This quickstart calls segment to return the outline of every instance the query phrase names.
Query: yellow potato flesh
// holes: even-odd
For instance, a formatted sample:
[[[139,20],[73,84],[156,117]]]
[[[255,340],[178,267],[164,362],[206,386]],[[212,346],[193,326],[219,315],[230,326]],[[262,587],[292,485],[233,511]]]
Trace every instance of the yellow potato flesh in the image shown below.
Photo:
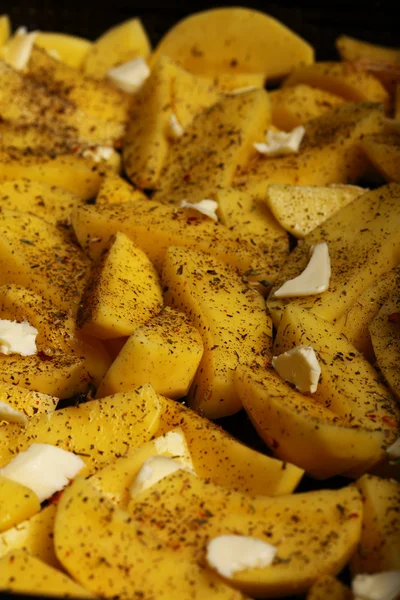
[[[369,325],[369,330],[374,351],[378,365],[388,385],[396,397],[400,400],[400,339],[399,330],[400,308],[400,297],[396,289],[382,306],[377,314]]]
[[[38,497],[33,491],[17,482],[7,478],[0,476],[0,505],[2,508],[0,516],[0,533],[18,524],[39,512],[40,508],[40,503]]]
[[[10,36],[11,30],[11,24],[8,15],[5,14],[0,16],[0,48],[5,44]]]
[[[388,181],[393,181],[400,182],[400,145],[399,136],[385,134],[387,135],[375,135],[365,136],[361,142],[361,147],[368,159],[381,175]]]
[[[353,597],[351,591],[339,581],[332,576],[321,576],[310,589],[307,595],[307,600],[352,600]]]
[[[88,54],[91,50],[93,46],[91,42],[83,38],[54,32],[39,32],[35,38],[35,45],[45,50],[49,53],[55,53],[58,59],[69,66],[77,69],[81,68]]]

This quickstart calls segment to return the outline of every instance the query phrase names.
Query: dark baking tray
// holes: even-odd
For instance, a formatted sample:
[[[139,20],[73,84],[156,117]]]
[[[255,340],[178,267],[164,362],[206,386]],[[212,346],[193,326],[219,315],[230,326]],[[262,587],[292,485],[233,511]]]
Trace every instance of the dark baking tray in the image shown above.
[[[29,30],[36,29],[58,31],[95,39],[110,27],[124,20],[135,16],[140,17],[154,46],[164,33],[180,19],[194,12],[218,6],[240,5],[261,10],[278,19],[304,38],[315,47],[317,60],[334,60],[338,58],[333,41],[341,34],[347,34],[374,43],[396,47],[400,46],[394,0],[325,0],[299,1],[282,0],[278,2],[259,1],[247,2],[219,2],[171,0],[133,0],[129,2],[117,0],[97,5],[91,0],[85,2],[74,0],[59,4],[51,0],[21,1],[14,4],[13,0],[0,0],[0,14],[6,12],[10,17],[14,28],[24,24]],[[255,432],[246,415],[241,413],[232,417],[221,419],[219,423],[237,437],[256,449],[269,454],[269,451]],[[305,476],[297,491],[317,489],[321,487],[321,483]],[[337,488],[347,484],[348,480],[341,477],[335,477],[323,483],[324,487]],[[0,593],[1,600],[28,600],[39,596]],[[340,576],[345,582],[349,580],[348,571],[344,571]]]

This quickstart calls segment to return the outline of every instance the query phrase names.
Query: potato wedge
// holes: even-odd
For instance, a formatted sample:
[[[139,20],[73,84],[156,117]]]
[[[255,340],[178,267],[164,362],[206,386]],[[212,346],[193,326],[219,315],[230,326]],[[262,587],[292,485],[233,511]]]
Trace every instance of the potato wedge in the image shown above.
[[[0,533],[14,526],[31,517],[40,511],[40,503],[36,494],[30,489],[14,481],[0,475],[0,505],[3,507],[0,515]]]
[[[98,258],[107,246],[112,235],[118,232],[124,233],[140,248],[145,252],[158,271],[161,271],[167,249],[171,245],[189,247],[201,252],[208,252],[225,264],[229,264],[243,273],[251,269],[264,272],[264,261],[260,252],[248,241],[239,239],[236,234],[221,224],[216,224],[210,219],[195,211],[160,204],[152,200],[137,200],[118,204],[79,207],[72,213],[72,222],[74,230],[80,244],[94,260]]]
[[[69,66],[79,70],[82,66],[88,54],[92,49],[93,45],[90,41],[84,38],[61,33],[49,32],[44,32],[38,31],[35,40],[35,45],[47,51],[50,55],[54,54],[61,61]]]
[[[160,406],[157,396],[149,384],[135,388],[127,392],[103,398],[101,402],[95,400],[58,410],[51,414],[31,419],[24,430],[9,425],[5,426],[1,435],[3,439],[12,437],[14,431],[17,435],[16,439],[11,440],[8,449],[2,442],[0,463],[3,465],[8,462],[10,453],[26,450],[32,443],[45,443],[52,444],[80,455],[86,464],[85,473],[90,473],[103,466],[115,458],[123,455],[130,448],[139,447],[150,439],[159,426]]]
[[[116,338],[130,335],[139,327],[158,314],[162,308],[163,300],[159,279],[156,271],[146,254],[139,248],[123,233],[117,232],[93,269],[83,294],[77,317],[77,325],[85,333],[97,338],[103,339]]]
[[[400,518],[398,509],[400,505],[400,483],[392,479],[383,479],[370,475],[365,475],[355,482],[363,498],[363,525],[361,539],[356,551],[351,560],[351,569],[353,574],[362,573],[377,573],[381,571],[400,570]]]
[[[292,252],[270,294],[267,303],[275,325],[278,326],[284,307],[288,304],[295,305],[310,309],[315,314],[331,322],[338,320],[352,305],[364,290],[370,286],[380,275],[397,266],[400,260],[400,237],[398,233],[400,225],[400,184],[389,184],[364,194],[342,209],[314,230],[305,238],[304,243]],[[273,293],[282,283],[295,277],[301,273],[308,263],[310,246],[323,241],[328,244],[331,267],[330,288],[322,294],[304,297],[276,298]]]
[[[132,202],[136,200],[140,200],[145,201],[147,198],[144,193],[132,186],[124,179],[118,175],[113,173],[108,173],[103,179],[96,198],[96,204],[117,204],[125,202]]]
[[[369,330],[369,326],[389,296],[400,284],[400,267],[397,267],[383,274],[363,292],[359,295],[355,301],[345,313],[335,322],[335,327],[339,332],[343,333],[350,343],[354,345],[364,356],[368,360],[373,363],[375,359],[373,347]]]
[[[294,70],[284,82],[284,88],[302,84],[309,85],[316,88],[321,89],[341,97],[350,102],[377,102],[389,104],[389,96],[387,92],[380,82],[372,75],[364,71],[357,71],[347,64],[339,62],[318,62],[311,65],[302,66]]]
[[[56,504],[50,504],[35,515],[12,528],[0,534],[0,557],[6,556],[10,551],[23,550],[40,559],[47,564],[56,568],[61,567],[55,555],[53,537],[55,515],[56,513]]]
[[[387,299],[369,325],[369,330],[374,351],[380,371],[381,371],[387,383],[395,396],[400,400],[400,336],[399,331],[400,309],[400,297],[398,288]]]
[[[381,106],[368,103],[345,103],[334,108],[320,117],[312,120],[305,124],[306,135],[303,140],[298,154],[284,157],[267,158],[258,154],[238,171],[234,180],[234,186],[240,186],[245,192],[260,198],[265,197],[267,185],[273,183],[300,185],[323,185],[353,183],[360,177],[367,174],[370,166],[358,144],[364,135],[382,131],[384,114]]]
[[[0,558],[0,588],[15,593],[40,594],[65,597],[88,598],[94,597],[91,594],[64,574],[43,562],[39,559],[21,550],[15,550]]]
[[[308,592],[306,600],[352,600],[353,596],[350,589],[345,586],[333,576],[328,575],[318,578]]]
[[[271,598],[304,592],[323,573],[336,574],[352,554],[360,538],[362,517],[362,502],[359,494],[354,486],[334,491],[329,490],[272,498],[243,495],[214,485],[191,474],[179,470],[131,499],[128,509],[134,521],[141,524],[148,523],[157,538],[170,553],[197,561],[203,561],[207,542],[217,536],[230,534],[251,536],[277,546],[277,552],[273,564],[267,567],[251,568],[235,573],[226,581],[246,594],[254,598]],[[158,509],[154,511],[156,498]]]
[[[400,137],[396,135],[381,134],[375,135],[368,135],[363,138],[360,145],[365,154],[368,159],[381,175],[388,181],[393,181],[400,182]]]
[[[166,54],[194,73],[210,76],[228,73],[264,73],[268,79],[281,78],[298,65],[313,63],[314,53],[310,45],[274,18],[255,10],[237,7],[211,9],[194,14],[178,22],[164,37],[155,49],[154,56]]]
[[[161,312],[135,331],[126,342],[103,379],[96,395],[98,398],[122,391],[126,391],[133,387],[150,382],[157,393],[166,395],[170,398],[180,398],[186,395],[194,378],[203,353],[203,343],[199,332],[191,323],[185,314],[169,307],[165,307]]]
[[[0,382],[0,401],[6,404],[15,410],[22,413],[28,418],[45,413],[52,413],[56,407],[59,399],[56,397],[43,394],[11,384]]]
[[[240,93],[248,90],[248,88],[263,88],[266,82],[266,76],[262,73],[241,73],[234,72],[230,73],[222,73],[213,77],[200,76],[200,77],[216,87],[222,92],[227,93]]]
[[[232,268],[224,265],[214,258],[185,248],[169,247],[167,251],[162,274],[162,280],[166,290],[164,298],[167,305],[173,306],[186,313],[202,335],[204,347],[204,354],[188,395],[190,406],[205,416],[212,419],[234,414],[241,409],[241,404],[233,385],[234,370],[238,364],[264,363],[270,356],[272,329],[271,319],[266,315],[264,301],[259,293],[250,289],[241,279]]]
[[[387,47],[376,44],[372,44],[368,42],[346,35],[341,35],[336,39],[335,44],[342,60],[350,62],[365,58],[369,60],[386,62],[387,63],[400,64],[400,49]]]
[[[385,429],[388,445],[396,439],[396,431],[400,423],[400,411],[386,386],[382,384],[376,371],[335,328],[332,324],[314,314],[310,311],[294,305],[285,308],[273,346],[274,355],[278,355],[295,347],[305,345],[312,346],[317,355],[321,370],[321,378],[313,398],[344,419],[350,425],[356,425],[371,429]]]
[[[158,541],[147,524],[134,522],[128,513],[115,506],[83,478],[77,478],[70,487],[65,490],[58,505],[54,533],[54,541],[57,555],[64,568],[78,582],[96,595],[107,596],[117,596],[123,600],[127,600],[135,597],[156,597],[160,600],[168,600],[172,593],[181,600],[191,600],[194,596],[203,597],[212,600],[240,600],[242,596],[224,583],[212,573],[179,555],[175,555],[169,552],[166,547],[157,547]],[[157,572],[157,578],[152,577],[155,568]]]
[[[197,116],[186,130],[179,142],[171,148],[160,177],[159,190],[153,197],[160,200],[179,203],[183,198],[193,202],[208,198],[214,198],[218,190],[231,187],[238,166],[245,164],[254,153],[253,143],[262,137],[270,121],[270,109],[269,96],[265,90],[255,89],[242,94],[225,96],[222,100]]]
[[[279,184],[270,184],[267,188],[265,202],[268,207],[281,226],[287,231],[297,238],[303,238],[326,220],[366,191],[362,187],[347,185],[317,186],[299,186]]]
[[[147,59],[151,51],[151,46],[150,41],[140,19],[134,18],[119,24],[107,30],[91,45],[90,49],[85,58],[83,66],[83,72],[89,76],[98,79],[103,79],[111,68],[140,56]]]
[[[10,36],[11,32],[11,25],[10,20],[7,14],[5,14],[0,16],[0,48],[5,44]]]
[[[349,425],[345,419],[338,416],[330,409],[293,389],[280,378],[274,370],[239,366],[235,375],[235,385],[244,407],[259,435],[272,450],[277,457],[284,461],[289,461],[304,469],[315,478],[324,479],[343,473],[352,472],[357,476],[382,460],[385,456],[385,451],[388,441],[384,430]]]
[[[341,97],[324,90],[318,89],[306,84],[299,84],[292,87],[286,87],[270,92],[271,110],[271,116],[272,124],[281,130],[290,131],[296,127],[322,115],[335,106],[343,104],[344,100]]]

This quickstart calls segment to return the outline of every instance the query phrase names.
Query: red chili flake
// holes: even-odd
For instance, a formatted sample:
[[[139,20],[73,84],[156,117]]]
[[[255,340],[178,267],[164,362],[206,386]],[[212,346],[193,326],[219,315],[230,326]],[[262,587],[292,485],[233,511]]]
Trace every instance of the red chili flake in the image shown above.
[[[371,414],[367,415],[368,417],[369,418],[373,420],[374,420],[378,417],[374,414]]]
[[[392,323],[400,324],[400,312],[396,312],[391,314],[390,314],[388,318],[388,321]]]
[[[183,175],[183,180],[187,182],[190,180],[190,173],[185,173],[184,177]]]
[[[191,216],[193,217],[188,217],[187,220],[189,222],[197,221],[198,219],[197,217]]]
[[[351,513],[350,515],[349,513],[348,519],[358,518],[359,516],[359,514],[357,513]]]

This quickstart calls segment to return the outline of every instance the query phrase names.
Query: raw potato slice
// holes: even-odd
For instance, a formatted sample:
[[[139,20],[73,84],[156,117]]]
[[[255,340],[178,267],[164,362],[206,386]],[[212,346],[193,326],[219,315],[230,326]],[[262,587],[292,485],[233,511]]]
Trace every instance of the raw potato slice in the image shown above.
[[[184,314],[167,306],[163,311],[135,331],[126,342],[105,376],[97,392],[98,398],[114,393],[128,390],[133,387],[150,382],[157,393],[166,395],[170,398],[181,398],[187,394],[200,362],[203,352],[203,343],[200,334]]]
[[[314,53],[310,45],[274,18],[255,10],[245,8],[235,7],[208,10],[187,17],[171,28],[158,45],[155,51],[155,57],[165,54],[176,60],[193,73],[210,76],[228,73],[263,73],[269,79],[282,77],[299,65],[313,63]]]
[[[14,526],[31,517],[40,511],[40,503],[36,494],[31,490],[17,482],[6,478],[0,475],[0,506],[2,507],[0,515],[0,533]]]
[[[342,209],[306,236],[304,243],[293,251],[281,271],[276,285],[270,293],[267,304],[275,325],[277,327],[286,304],[299,306],[311,310],[314,314],[331,322],[338,320],[352,305],[364,290],[368,288],[380,275],[397,266],[400,260],[400,185],[390,184],[364,194]],[[275,290],[286,281],[295,278],[304,270],[309,260],[310,247],[324,240],[328,244],[331,266],[331,275],[329,289],[322,294],[308,297],[283,299],[274,297]]]
[[[234,370],[239,363],[252,363],[263,364],[270,354],[272,330],[272,325],[269,317],[265,312],[264,300],[259,293],[248,288],[235,271],[209,256],[187,249],[171,246],[167,251],[162,276],[163,283],[167,290],[164,297],[166,304],[178,308],[187,314],[203,336],[204,354],[188,395],[190,405],[203,415],[212,419],[234,414],[241,409],[241,404],[233,385]]]
[[[400,569],[400,517],[399,513],[400,499],[400,483],[392,479],[383,479],[370,475],[365,475],[355,482],[363,498],[363,525],[360,543],[351,561],[351,567],[353,574],[362,573],[375,573]]]
[[[137,200],[147,201],[147,198],[144,193],[136,189],[120,176],[109,172],[104,178],[99,189],[96,199],[96,204],[111,204],[127,202],[133,202]],[[0,188],[0,194],[1,192],[1,186]]]
[[[86,114],[102,121],[112,121],[124,124],[127,120],[132,100],[130,96],[116,89],[107,83],[96,81],[52,57],[43,50],[34,46],[31,53],[28,65],[28,73],[30,77],[53,93],[57,94],[61,98],[75,105]]]
[[[4,14],[4,15],[0,16],[0,48],[5,44],[10,36],[11,32],[11,26],[10,21],[8,15]]]
[[[97,338],[103,339],[123,337],[131,334],[139,327],[151,319],[161,310],[163,302],[162,292],[157,273],[146,254],[131,241],[125,234],[118,232],[110,241],[109,245],[93,269],[83,295],[77,318],[77,324],[84,332]]]
[[[206,77],[201,74],[201,78],[216,86],[221,91],[227,93],[240,93],[246,91],[250,88],[256,87],[259,88],[263,88],[266,81],[266,77],[264,73],[241,73],[233,72],[231,73],[222,73],[212,77]]]
[[[357,71],[347,64],[339,62],[319,62],[311,65],[300,67],[292,72],[283,84],[284,88],[302,84],[306,84],[329,92],[343,98],[348,101],[369,102],[376,102],[389,103],[389,96],[387,92],[380,82],[372,75],[363,71]]]
[[[192,459],[181,427],[176,427],[165,434],[161,436],[156,437],[139,448],[131,451],[125,456],[120,458],[104,467],[93,475],[90,479],[90,483],[97,488],[109,499],[121,508],[126,509],[131,496],[130,491],[131,486],[144,463],[148,458],[156,456],[164,456],[171,457],[183,464],[185,467],[194,470]]]
[[[58,398],[13,385],[2,382],[0,382],[0,401],[8,405],[14,410],[21,412],[29,418],[44,413],[50,413],[54,411],[58,402]]]
[[[277,184],[272,184],[267,187],[267,193],[265,201],[272,213],[283,228],[297,238],[303,238],[309,233],[324,222],[339,210],[351,202],[365,191],[361,187],[346,185],[318,186],[300,186]]]
[[[47,51],[50,55],[54,54],[60,60],[69,66],[79,70],[82,66],[87,56],[93,45],[89,40],[79,37],[61,33],[49,32],[37,32],[35,39],[35,45]]]
[[[254,153],[253,143],[260,140],[270,122],[270,106],[268,93],[264,90],[256,89],[245,93],[227,96],[207,110],[200,113],[186,130],[178,143],[173,145],[169,153],[160,177],[159,191],[154,195],[154,199],[179,203],[183,198],[193,202],[215,197],[217,191],[231,186],[236,170],[240,165],[245,164]]]
[[[53,537],[55,515],[56,511],[56,504],[50,504],[32,517],[12,528],[0,534],[0,557],[6,556],[10,551],[23,550],[40,559],[47,564],[56,568],[60,566],[58,561],[55,555]]]
[[[377,314],[369,325],[369,330],[374,351],[379,368],[392,391],[399,400],[400,398],[400,329],[399,325],[400,319],[400,296],[399,289],[396,289],[383,305]]]
[[[128,513],[115,506],[87,481],[78,477],[69,488],[64,491],[58,506],[54,534],[54,541],[57,555],[65,570],[87,589],[97,595],[109,597],[114,596],[126,600],[136,597],[145,599],[156,598],[160,600],[168,600],[173,596],[182,600],[190,600],[195,597],[211,600],[240,600],[242,596],[224,583],[212,573],[179,555],[172,554],[165,546],[157,547],[157,540],[147,524],[134,522]]]
[[[395,181],[400,182],[400,136],[385,134],[379,134],[377,135],[366,135],[361,141],[361,147],[372,164],[383,177],[388,181]]]
[[[334,108],[320,117],[312,120],[304,125],[306,132],[298,154],[283,157],[267,158],[259,154],[247,165],[242,166],[234,180],[234,186],[243,186],[244,191],[259,198],[265,197],[267,184],[274,183],[300,185],[323,185],[351,183],[367,173],[371,169],[366,158],[358,144],[364,135],[383,131],[383,106],[370,103],[345,103]]]
[[[284,230],[275,219],[266,206],[256,199],[237,189],[232,188],[216,192],[216,199],[218,206],[218,213],[222,223],[232,231],[237,233],[243,238],[249,240],[263,253],[267,278],[269,282],[274,280],[287,256],[289,249],[288,237]]]
[[[329,92],[323,90],[317,89],[305,84],[300,84],[292,87],[283,88],[270,92],[271,110],[271,119],[274,126],[281,130],[290,131],[296,127],[307,122],[312,119],[320,116],[334,107],[338,105],[343,104],[344,100],[338,96]]]
[[[349,425],[347,421],[313,399],[299,393],[287,384],[271,369],[252,368],[239,366],[235,375],[235,385],[244,407],[259,435],[281,460],[290,461],[304,469],[315,478],[324,479],[350,471],[357,476],[385,458],[385,448],[388,442],[384,429],[366,429],[362,427]]]
[[[385,386],[381,383],[377,372],[355,349],[342,334],[339,334],[333,325],[309,311],[294,305],[288,305],[283,314],[274,343],[274,356],[298,346],[309,345],[316,352],[321,369],[321,379],[313,398],[341,417],[350,425],[356,425],[374,429],[386,429],[388,445],[395,439],[397,428],[400,422],[400,413],[395,400]]]
[[[306,600],[352,600],[353,596],[350,589],[345,586],[333,576],[327,575],[319,578],[313,585],[308,592]]]
[[[76,312],[88,273],[89,262],[82,252],[78,247],[71,244],[64,232],[52,225],[33,215],[12,210],[2,209],[0,216],[0,280],[1,284],[9,283],[28,287],[50,301],[56,307],[69,311]]]
[[[369,43],[346,35],[342,35],[336,39],[335,44],[342,60],[351,62],[361,59],[365,59],[393,64],[398,64],[400,67],[400,49],[387,47]]]
[[[272,565],[237,572],[228,580],[230,584],[253,598],[270,598],[303,593],[322,574],[336,574],[347,561],[356,547],[360,537],[362,517],[361,497],[354,486],[334,491],[328,490],[271,498],[244,495],[218,486],[184,471],[178,471],[133,498],[129,504],[128,509],[134,521],[143,524],[147,523],[161,543],[172,554],[198,561],[203,561],[208,541],[220,535],[233,534],[254,537],[277,547],[277,553]],[[153,510],[157,502],[157,511]]]
[[[14,550],[0,559],[0,589],[19,594],[42,594],[52,596],[84,598],[94,597],[83,588],[63,573],[49,566],[45,563],[21,550]]]
[[[129,61],[140,56],[144,58],[148,57],[151,51],[150,41],[142,24],[140,19],[134,18],[126,21],[109,29],[104,33],[92,44],[84,62],[83,71],[86,75],[99,79],[104,78],[109,70],[118,65]]]
[[[93,259],[99,258],[102,252],[107,246],[112,235],[118,232],[124,233],[140,248],[144,251],[159,272],[162,268],[167,248],[172,245],[192,248],[201,252],[208,252],[225,264],[229,264],[243,273],[251,269],[264,271],[264,263],[261,253],[248,241],[238,239],[235,233],[197,212],[164,205],[151,200],[136,200],[129,203],[95,206],[86,206],[77,208],[72,215],[72,222],[75,233],[81,245]]]
[[[208,479],[218,485],[247,494],[257,495],[278,496],[291,493],[295,489],[303,474],[303,470],[288,461],[284,463],[252,449],[235,439],[220,427],[181,404],[167,398],[159,396],[162,413],[157,435],[163,434],[178,426],[183,429],[193,462],[195,471],[201,478]]]
[[[375,358],[369,330],[369,326],[383,305],[390,294],[400,287],[400,266],[383,274],[361,294],[357,298],[352,306],[335,322],[335,327],[339,332],[343,333],[350,343],[354,345],[369,361],[373,363]]]
[[[131,448],[139,447],[150,439],[158,427],[161,409],[157,396],[149,384],[130,390],[131,391],[103,398],[101,402],[95,400],[58,410],[51,414],[31,419],[25,429],[7,425],[0,429],[0,466],[8,463],[10,454],[25,450],[33,443],[52,444],[81,456],[87,466],[81,473],[91,473],[109,463],[112,459],[121,456]],[[5,443],[8,437],[9,443],[8,449]]]
[[[69,222],[71,211],[76,207],[82,204],[82,200],[77,196],[66,190],[52,185],[25,178],[0,182],[0,199],[2,208],[17,210],[24,212],[29,212],[55,225],[59,222]]]

